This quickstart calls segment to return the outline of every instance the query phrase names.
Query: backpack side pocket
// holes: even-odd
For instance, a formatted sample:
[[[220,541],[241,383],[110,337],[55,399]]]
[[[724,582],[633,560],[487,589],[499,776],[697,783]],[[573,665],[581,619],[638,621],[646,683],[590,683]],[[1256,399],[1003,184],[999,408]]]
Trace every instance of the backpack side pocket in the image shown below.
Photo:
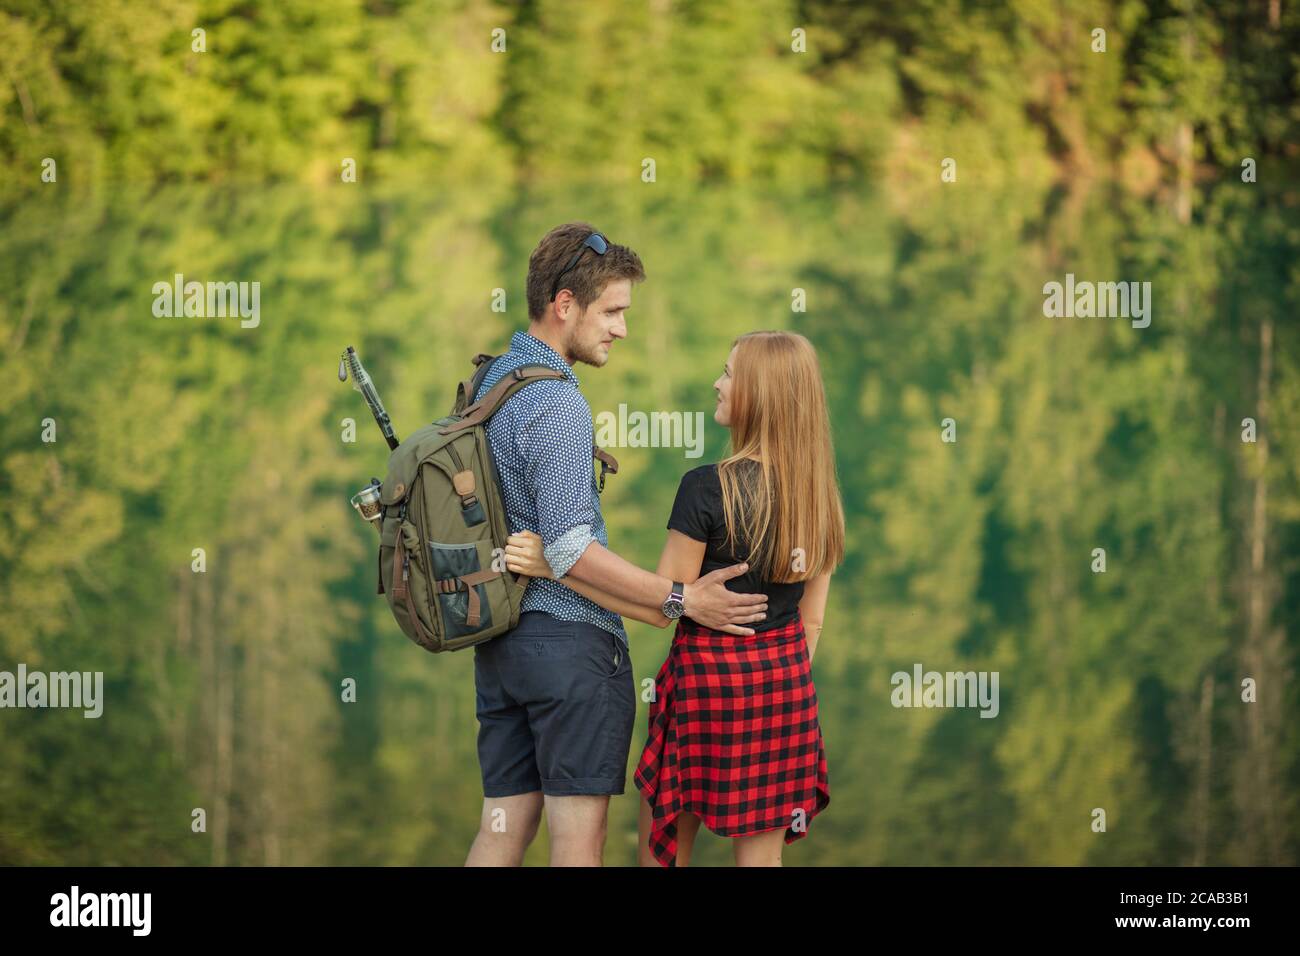
[[[499,572],[493,569],[493,542],[489,540],[465,543],[446,543],[430,540],[425,543],[429,557],[433,590],[440,605],[448,641],[472,635],[478,639],[500,634],[509,628],[512,616],[506,581],[509,572]]]

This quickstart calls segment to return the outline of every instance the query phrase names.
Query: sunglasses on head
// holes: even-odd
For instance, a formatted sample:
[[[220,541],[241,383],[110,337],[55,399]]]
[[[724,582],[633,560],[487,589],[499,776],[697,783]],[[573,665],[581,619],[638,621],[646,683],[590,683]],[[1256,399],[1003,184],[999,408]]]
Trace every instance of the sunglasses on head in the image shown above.
[[[552,302],[556,297],[560,288],[560,279],[576,265],[587,248],[590,248],[599,255],[604,255],[608,247],[607,241],[601,233],[593,233],[584,240],[582,247],[570,258],[567,264],[557,276],[553,285],[551,298]]]

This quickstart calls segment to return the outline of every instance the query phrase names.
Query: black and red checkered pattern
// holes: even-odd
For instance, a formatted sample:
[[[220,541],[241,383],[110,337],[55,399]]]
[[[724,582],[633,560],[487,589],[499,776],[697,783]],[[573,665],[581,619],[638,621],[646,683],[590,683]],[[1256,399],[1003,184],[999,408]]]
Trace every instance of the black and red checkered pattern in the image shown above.
[[[787,844],[807,834],[806,824],[829,804],[828,771],[802,620],[797,616],[790,624],[742,637],[700,626],[684,618],[680,620],[668,655],[656,679],[656,697],[650,706],[648,739],[634,775],[635,784],[652,808],[650,848],[661,864],[675,867],[678,814],[692,812],[714,833],[735,838],[785,827]]]

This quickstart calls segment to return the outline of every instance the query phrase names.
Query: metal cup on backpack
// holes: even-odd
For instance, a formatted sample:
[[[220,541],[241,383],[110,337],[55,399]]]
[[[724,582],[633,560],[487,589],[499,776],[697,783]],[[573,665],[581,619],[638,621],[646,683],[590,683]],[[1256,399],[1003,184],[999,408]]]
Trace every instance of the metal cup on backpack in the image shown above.
[[[381,483],[378,478],[372,478],[370,483],[349,499],[352,505],[364,519],[378,529],[380,520],[382,516],[382,508],[380,503]]]

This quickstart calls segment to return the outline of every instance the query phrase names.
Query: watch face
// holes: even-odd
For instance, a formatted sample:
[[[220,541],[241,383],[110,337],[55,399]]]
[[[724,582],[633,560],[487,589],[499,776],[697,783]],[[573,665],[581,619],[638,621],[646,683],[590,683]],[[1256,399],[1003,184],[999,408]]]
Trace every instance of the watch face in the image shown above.
[[[682,582],[674,581],[669,595],[662,607],[662,613],[666,618],[673,619],[681,617],[684,612],[684,586]]]

